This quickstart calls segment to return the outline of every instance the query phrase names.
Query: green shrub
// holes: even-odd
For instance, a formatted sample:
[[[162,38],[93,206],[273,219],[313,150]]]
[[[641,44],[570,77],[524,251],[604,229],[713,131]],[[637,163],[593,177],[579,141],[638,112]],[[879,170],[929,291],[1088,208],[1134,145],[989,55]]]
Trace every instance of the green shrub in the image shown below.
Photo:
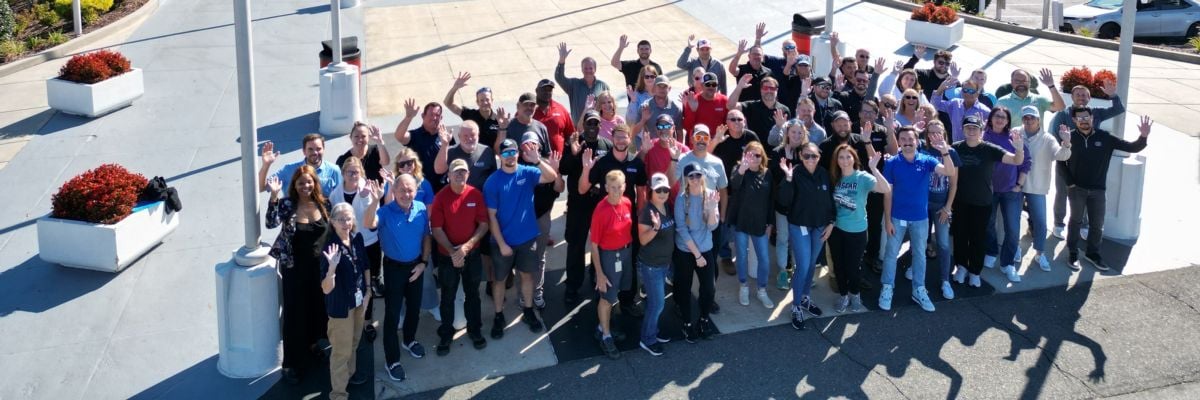
[[[47,43],[45,39],[35,36],[31,36],[26,39],[26,47],[31,51],[37,51],[41,48]]]
[[[25,11],[27,12],[18,13],[15,17],[15,23],[14,36],[20,36],[20,34],[33,25],[35,21],[35,17],[31,11]]]
[[[46,3],[37,3],[32,9],[33,16],[41,25],[53,27],[60,25],[63,19],[60,15],[53,10],[50,4]],[[68,16],[70,11],[68,10]]]
[[[2,40],[0,43],[0,59],[7,61],[13,60],[25,52],[25,45],[23,42],[16,40]]]
[[[1191,38],[1188,40],[1188,45],[1194,49],[1195,51],[1200,52],[1200,36],[1196,36]]]
[[[46,40],[49,46],[56,46],[60,44],[64,43],[70,39],[68,35],[62,32],[58,31],[53,31],[47,34]]]
[[[1081,27],[1078,31],[1077,33],[1081,36],[1090,38],[1094,38],[1096,35],[1096,33],[1090,29],[1085,27]]]
[[[113,5],[113,0],[81,0],[81,12],[83,21],[89,24],[99,19],[99,16],[111,9]],[[63,20],[72,20],[72,0],[54,0],[54,9]]]
[[[0,40],[8,40],[14,38],[16,33],[16,23],[13,12],[7,1],[0,1]]]

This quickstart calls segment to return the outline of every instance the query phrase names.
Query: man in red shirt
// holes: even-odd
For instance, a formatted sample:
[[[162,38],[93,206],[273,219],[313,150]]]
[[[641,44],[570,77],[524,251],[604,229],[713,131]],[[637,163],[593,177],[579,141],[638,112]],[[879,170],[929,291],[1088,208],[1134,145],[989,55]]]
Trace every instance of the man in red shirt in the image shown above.
[[[694,126],[699,123],[714,127],[724,124],[726,115],[728,111],[727,105],[728,99],[726,95],[718,92],[718,78],[716,74],[709,72],[702,76],[703,91],[693,96],[688,96],[684,109],[684,116],[682,128],[687,132],[694,132]],[[691,146],[690,136],[687,140],[687,145]]]
[[[465,296],[464,309],[468,334],[476,349],[483,349],[487,344],[481,333],[480,299],[479,288],[482,278],[482,264],[479,245],[488,230],[488,217],[482,192],[466,183],[469,177],[469,168],[465,160],[457,159],[450,163],[449,186],[438,192],[429,210],[433,238],[437,244],[437,251],[433,256],[434,264],[438,269],[438,277],[441,294],[441,324],[438,329],[440,339],[435,352],[440,356],[448,355],[455,330],[453,326],[455,308],[453,304],[461,280]]]
[[[553,91],[556,86],[551,79],[543,79],[538,82],[536,90],[536,109],[532,117],[546,126],[552,151],[560,153],[563,151],[565,139],[575,133],[575,127],[570,114],[566,107],[552,99]]]
[[[652,175],[656,173],[662,173],[669,177],[669,183],[673,188],[675,183],[674,179],[676,165],[681,155],[689,151],[688,147],[679,141],[679,136],[687,133],[682,131],[678,134],[673,120],[669,114],[660,114],[655,122],[656,138],[651,139],[648,132],[643,132],[642,148],[639,154],[645,165],[647,175]]]

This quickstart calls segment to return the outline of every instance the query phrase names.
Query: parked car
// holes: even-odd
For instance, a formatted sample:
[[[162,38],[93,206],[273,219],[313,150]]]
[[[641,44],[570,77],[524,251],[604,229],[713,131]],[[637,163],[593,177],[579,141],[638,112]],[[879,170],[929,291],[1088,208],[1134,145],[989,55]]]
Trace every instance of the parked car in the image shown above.
[[[1137,0],[1135,22],[1135,38],[1146,37],[1165,37],[1186,39],[1200,35],[1200,3],[1196,0]],[[1077,32],[1085,28],[1095,33],[1097,38],[1110,39],[1120,36],[1121,30],[1122,0],[1092,0],[1087,3],[1067,8],[1063,12],[1063,24],[1059,30],[1067,32]]]

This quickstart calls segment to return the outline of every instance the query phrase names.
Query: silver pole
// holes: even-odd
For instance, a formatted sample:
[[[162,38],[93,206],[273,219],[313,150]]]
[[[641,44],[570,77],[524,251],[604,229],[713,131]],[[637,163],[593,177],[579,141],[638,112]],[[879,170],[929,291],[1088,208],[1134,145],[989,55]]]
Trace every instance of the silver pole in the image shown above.
[[[1047,30],[1049,26],[1050,10],[1050,0],[1043,0],[1042,17],[1042,22],[1041,29]],[[1054,28],[1057,30],[1057,27]]]
[[[243,250],[247,252],[259,248],[260,231],[258,214],[257,165],[259,161],[256,156],[257,143],[252,35],[250,15],[250,0],[233,0],[239,108],[239,125],[242,156],[242,179],[244,234],[245,238]]]
[[[1135,20],[1137,0],[1124,2],[1122,11],[1121,32],[1119,48],[1117,75],[1117,92],[1121,99],[1128,104],[1128,99],[1132,52],[1135,27]],[[1126,112],[1114,117],[1114,130],[1112,134],[1119,138],[1123,138]]]
[[[833,31],[834,2],[833,0],[826,0],[826,8],[825,25],[823,33],[823,37],[830,37]]]
[[[340,0],[330,0],[331,13],[332,41],[332,55],[331,64],[334,64],[342,62],[342,47],[340,23]]]
[[[72,0],[72,8],[73,24],[74,32],[77,37],[83,34],[83,30],[82,26],[81,5],[81,0]]]

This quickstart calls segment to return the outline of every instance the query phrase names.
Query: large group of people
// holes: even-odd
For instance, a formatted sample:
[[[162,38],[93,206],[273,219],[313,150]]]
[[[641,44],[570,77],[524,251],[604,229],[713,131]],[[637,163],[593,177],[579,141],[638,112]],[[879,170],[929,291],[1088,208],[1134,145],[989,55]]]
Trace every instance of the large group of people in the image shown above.
[[[1081,269],[1079,240],[1087,237],[1081,256],[1099,271],[1110,269],[1100,256],[1105,204],[1105,178],[1112,151],[1138,152],[1145,147],[1152,121],[1142,118],[1139,139],[1130,143],[1098,128],[1099,122],[1125,111],[1112,83],[1104,86],[1115,106],[1090,109],[1088,87],[1069,88],[1071,104],[1065,103],[1048,69],[1037,74],[1044,94],[1036,93],[1031,72],[1013,70],[1005,95],[985,93],[987,73],[980,69],[962,77],[950,51],[936,51],[931,68],[918,68],[926,49],[915,45],[913,57],[889,70],[865,48],[842,59],[837,34],[832,35],[830,71],[813,71],[814,60],[785,39],[780,56],[768,55],[760,43],[767,32],[760,23],[752,46],[742,40],[728,68],[715,58],[712,41],[690,37],[676,64],[692,81],[675,95],[647,40],[636,43],[637,58],[621,60],[629,39],[622,35],[610,63],[625,79],[611,86],[598,78],[596,59],[581,59],[581,78],[568,77],[565,66],[572,49],[560,43],[554,79],[543,79],[519,97],[513,115],[496,106],[496,93],[486,86],[475,90],[475,108],[454,103],[458,91],[468,86],[472,74],[461,71],[441,103],[409,100],[394,136],[403,148],[388,150],[378,128],[359,122],[350,133],[351,149],[331,163],[324,160],[324,139],[315,133],[302,138],[304,159],[268,174],[278,155],[271,143],[264,144],[258,185],[270,194],[266,226],[282,227],[270,253],[278,259],[283,283],[284,378],[295,383],[315,359],[326,358],[317,340],[329,339],[332,398],[345,398],[347,385],[368,381],[355,367],[354,349],[362,336],[372,342],[382,328],[388,376],[402,381],[401,348],[415,359],[426,355],[416,336],[421,310],[431,310],[440,321],[436,354],[448,354],[461,318],[473,347],[484,349],[481,282],[492,300],[491,340],[505,336],[505,291],[516,285],[521,320],[533,332],[544,332],[546,250],[550,243],[550,208],[566,190],[564,303],[578,303],[589,281],[598,321],[594,335],[603,353],[619,358],[616,342],[626,335],[611,323],[614,310],[640,320],[639,347],[657,357],[672,337],[692,342],[719,334],[710,317],[722,309],[715,299],[715,281],[723,272],[738,279],[738,304],[776,308],[768,287],[791,291],[791,326],[804,330],[806,318],[824,314],[810,295],[816,269],[828,266],[837,297],[832,312],[863,311],[862,291],[879,284],[879,309],[891,310],[898,271],[912,281],[911,301],[927,312],[936,310],[925,284],[927,262],[935,264],[941,298],[954,299],[955,286],[981,286],[981,274],[997,265],[1007,281],[1020,282],[1020,217],[1027,211],[1034,255],[1031,264],[1050,271],[1046,196],[1054,181],[1054,235],[1065,239],[1069,269]],[[659,331],[668,285],[683,323],[682,333]],[[443,107],[464,120],[454,133],[442,124]],[[380,297],[386,304],[381,327],[373,320],[372,301]],[[558,88],[570,99],[567,106],[553,100]],[[882,275],[877,283],[865,278],[867,269]],[[630,104],[624,113],[617,109],[620,95]],[[906,240],[911,257],[900,255]]]

